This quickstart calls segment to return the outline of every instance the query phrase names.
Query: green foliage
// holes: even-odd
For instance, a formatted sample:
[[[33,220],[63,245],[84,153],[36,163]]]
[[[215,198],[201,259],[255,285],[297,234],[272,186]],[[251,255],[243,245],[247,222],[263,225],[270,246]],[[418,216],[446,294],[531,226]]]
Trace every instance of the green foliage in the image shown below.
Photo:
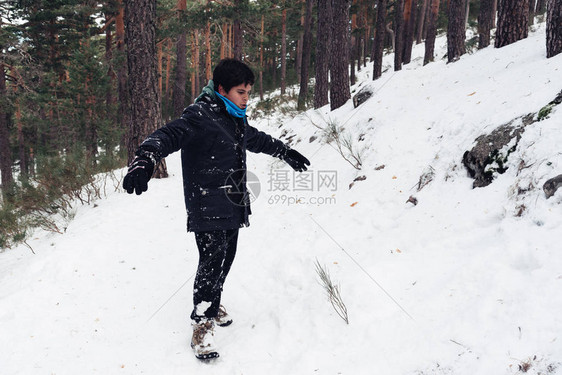
[[[541,121],[549,117],[550,114],[554,106],[554,104],[548,104],[539,110],[538,115],[538,121]]]
[[[9,193],[5,194],[3,203],[0,207],[0,248],[7,248],[24,241],[32,229],[38,227],[51,232],[63,233],[66,228],[61,226],[74,216],[73,208],[78,204],[90,204],[104,196],[108,180],[112,181],[115,187],[119,186],[120,180],[112,173],[98,173],[102,171],[111,171],[125,162],[115,157],[101,158],[101,162],[93,167],[87,160],[86,154],[83,150],[77,149],[65,155],[42,157],[37,159],[37,166],[38,174],[29,178],[21,178],[18,184],[14,184]]]

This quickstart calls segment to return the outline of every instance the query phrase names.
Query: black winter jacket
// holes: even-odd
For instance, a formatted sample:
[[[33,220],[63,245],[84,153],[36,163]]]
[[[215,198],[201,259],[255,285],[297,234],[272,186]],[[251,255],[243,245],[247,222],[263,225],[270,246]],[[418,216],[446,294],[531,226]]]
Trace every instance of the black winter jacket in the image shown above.
[[[188,217],[187,230],[195,232],[238,228],[249,225],[250,205],[246,184],[246,150],[256,153],[264,153],[278,157],[284,154],[288,148],[281,141],[249,125],[246,118],[234,118],[227,112],[223,101],[215,95],[212,80],[193,104],[186,108],[180,118],[167,124],[150,135],[139,147],[136,153],[151,156],[157,162],[171,153],[181,149],[184,194]]]

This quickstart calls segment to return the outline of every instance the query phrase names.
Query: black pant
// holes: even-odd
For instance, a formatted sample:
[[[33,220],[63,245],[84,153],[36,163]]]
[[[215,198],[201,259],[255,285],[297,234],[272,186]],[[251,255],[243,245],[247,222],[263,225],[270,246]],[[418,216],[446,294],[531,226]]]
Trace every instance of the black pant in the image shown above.
[[[233,262],[236,252],[238,233],[239,229],[234,229],[230,230],[219,230],[199,232],[195,232],[195,237],[199,252],[199,264],[195,279],[193,299],[194,305],[194,309],[191,315],[191,319],[198,322],[202,319],[216,317],[218,313],[224,282]]]

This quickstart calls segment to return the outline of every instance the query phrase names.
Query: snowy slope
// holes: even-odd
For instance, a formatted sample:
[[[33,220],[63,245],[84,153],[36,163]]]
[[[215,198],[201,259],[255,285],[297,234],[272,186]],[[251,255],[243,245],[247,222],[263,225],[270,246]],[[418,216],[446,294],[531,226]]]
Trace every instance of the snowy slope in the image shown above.
[[[150,181],[148,193],[135,197],[116,191],[93,206],[79,206],[64,235],[39,233],[29,242],[36,254],[23,246],[0,254],[0,374],[376,374],[514,374],[529,363],[528,374],[562,374],[562,320],[558,311],[562,306],[562,245],[562,190],[547,201],[541,187],[547,179],[562,173],[562,108],[555,109],[549,119],[530,125],[509,162],[509,170],[486,188],[474,189],[461,162],[463,152],[471,148],[475,138],[520,115],[538,111],[562,90],[562,55],[548,60],[545,55],[543,26],[524,40],[501,49],[486,48],[451,65],[439,60],[422,68],[423,45],[415,46],[413,62],[396,74],[390,68],[378,81],[370,81],[372,66],[362,70],[358,86],[372,85],[377,95],[355,110],[350,103],[331,113],[327,107],[289,119],[279,116],[252,123],[273,136],[292,136],[292,146],[310,158],[313,191],[307,191],[284,164],[264,155],[248,155],[249,168],[261,181],[261,193],[252,206],[251,226],[241,230],[237,256],[224,290],[223,301],[236,322],[230,327],[217,329],[216,338],[222,357],[211,365],[198,362],[189,347],[192,282],[197,263],[197,251],[192,234],[186,234],[179,155],[168,158],[170,179]],[[330,122],[343,126],[362,156],[363,167],[359,172],[344,160],[333,145],[323,142],[319,127]],[[336,315],[327,299],[315,271],[315,259],[328,269],[334,282],[339,283],[349,314],[349,326]],[[417,193],[418,178],[431,167],[435,174],[433,181]],[[319,175],[337,173],[337,186],[318,186]],[[439,38],[435,49],[443,56],[445,39]],[[278,191],[283,176],[288,178],[289,190]],[[521,218],[514,215],[521,203],[527,207]],[[532,187],[527,194],[517,195],[517,187]],[[365,180],[348,185],[358,176],[366,176]],[[419,204],[405,203],[412,194]],[[385,63],[390,66],[393,56],[386,56]]]

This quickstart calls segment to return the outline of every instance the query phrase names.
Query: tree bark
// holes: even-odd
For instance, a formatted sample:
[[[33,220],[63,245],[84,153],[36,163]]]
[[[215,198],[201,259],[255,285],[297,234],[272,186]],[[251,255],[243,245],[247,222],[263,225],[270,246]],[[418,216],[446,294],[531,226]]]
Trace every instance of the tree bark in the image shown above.
[[[186,105],[185,97],[185,93],[187,81],[187,31],[182,31],[179,35],[176,44],[176,65],[174,81],[172,93],[172,104],[174,116],[179,116],[183,111]],[[177,4],[178,10],[178,16],[181,20],[184,16],[187,5],[186,0],[178,0]]]
[[[210,21],[207,21],[205,33],[205,54],[206,58],[205,63],[205,75],[206,81],[209,81],[212,77],[212,54],[210,38],[211,30],[211,26]]]
[[[465,4],[464,0],[449,0],[449,19],[447,31],[447,40],[448,62],[453,62],[458,60],[465,52],[465,16],[464,18],[465,10]]]
[[[141,142],[153,131],[159,127],[161,115],[160,110],[160,99],[157,85],[158,81],[156,66],[156,49],[155,36],[156,0],[125,0],[125,17],[129,80],[129,89],[131,108],[131,115],[128,138],[128,157],[130,162],[134,158],[136,150]],[[155,177],[159,177],[157,172]]]
[[[493,7],[492,28],[496,28],[496,22],[498,7],[498,1],[500,0],[493,0]]]
[[[404,12],[404,17],[405,27],[404,38],[403,59],[403,63],[406,64],[410,63],[412,54],[413,42],[414,37],[415,19],[415,2],[412,0],[406,0]]]
[[[0,170],[2,193],[7,194],[13,182],[12,165],[13,162],[12,157],[10,143],[10,136],[8,126],[8,108],[7,95],[5,71],[3,62],[0,60]],[[0,46],[0,51],[2,50],[2,46]]]
[[[534,24],[535,10],[536,0],[529,0],[529,19],[528,23],[529,25],[533,25]]]
[[[547,36],[546,40],[547,52],[547,58],[552,57],[562,52],[562,0],[548,0],[547,5],[547,28],[546,32]]]
[[[285,95],[286,87],[286,75],[287,63],[286,59],[287,51],[287,44],[286,25],[287,11],[285,8],[282,12],[282,21],[281,44],[281,95]]]
[[[536,9],[536,14],[544,14],[546,11],[547,6],[546,5],[548,0],[537,0]]]
[[[351,97],[349,79],[349,47],[348,43],[349,37],[349,28],[348,30],[349,16],[350,0],[333,0],[332,5],[333,18],[332,19],[332,35],[331,50],[332,56],[330,66],[330,75],[331,79],[330,86],[330,96],[331,110],[335,110],[347,102]]]
[[[123,0],[118,0],[119,11],[116,17],[116,44],[117,56],[116,60],[117,70],[118,98],[119,102],[118,109],[118,120],[122,128],[126,130],[123,134],[121,145],[124,149],[128,146],[127,134],[130,122],[129,92],[128,89],[128,76],[127,58],[125,48],[124,7],[122,1]]]
[[[316,56],[315,84],[314,101],[314,108],[318,108],[322,107],[328,103],[329,80],[330,52],[331,30],[332,9],[331,4],[331,0],[318,0],[318,5],[317,9],[318,15],[318,26],[317,33]]]
[[[355,84],[356,80],[355,72],[356,42],[355,32],[357,27],[357,18],[356,14],[351,14],[351,31],[350,40],[348,41],[349,45],[350,59],[350,84],[353,85]],[[353,0],[352,8],[354,8],[357,0]]]
[[[387,0],[377,0],[377,16],[374,46],[373,51],[373,81],[382,76],[382,62],[385,38],[386,32]]]
[[[440,4],[440,0],[431,0],[431,4],[430,8],[429,19],[427,25],[427,34],[425,43],[424,66],[430,62],[434,61],[434,49],[437,30],[437,22]]]
[[[490,34],[492,27],[494,15],[493,12],[493,0],[482,0],[480,4],[480,9],[478,19],[479,44],[478,48],[481,49],[489,46],[490,42]]]
[[[303,40],[303,50],[300,83],[300,87],[297,106],[299,110],[304,110],[306,106],[306,102],[308,91],[309,71],[312,41],[312,30],[313,26],[312,21],[312,11],[314,3],[314,0],[306,0],[306,7]]]
[[[241,22],[239,16],[233,21],[233,41],[234,45],[233,52],[233,58],[241,61],[242,59],[243,37],[242,33],[243,33]],[[235,6],[238,8],[242,2],[242,0],[235,0]],[[239,14],[239,12],[236,13]]]
[[[395,7],[395,41],[394,70],[399,72],[402,68],[403,47],[404,43],[404,0],[396,0]]]
[[[416,35],[416,44],[420,44],[422,40],[423,36],[423,31],[426,20],[427,7],[428,7],[429,0],[420,0],[421,4],[420,8],[419,6],[418,17]]]
[[[264,36],[264,29],[265,23],[264,16],[262,13],[261,22],[260,43],[260,59],[259,80],[259,86],[260,100],[263,100],[264,96],[263,83],[264,57],[264,48],[263,44]]]
[[[498,17],[496,34],[495,47],[498,48],[511,44],[519,40],[526,38],[528,34],[528,22],[529,0],[511,1],[513,0],[499,0],[498,5]]]
[[[199,79],[199,33],[198,29],[193,30],[192,45],[192,100],[194,101],[200,92]]]

